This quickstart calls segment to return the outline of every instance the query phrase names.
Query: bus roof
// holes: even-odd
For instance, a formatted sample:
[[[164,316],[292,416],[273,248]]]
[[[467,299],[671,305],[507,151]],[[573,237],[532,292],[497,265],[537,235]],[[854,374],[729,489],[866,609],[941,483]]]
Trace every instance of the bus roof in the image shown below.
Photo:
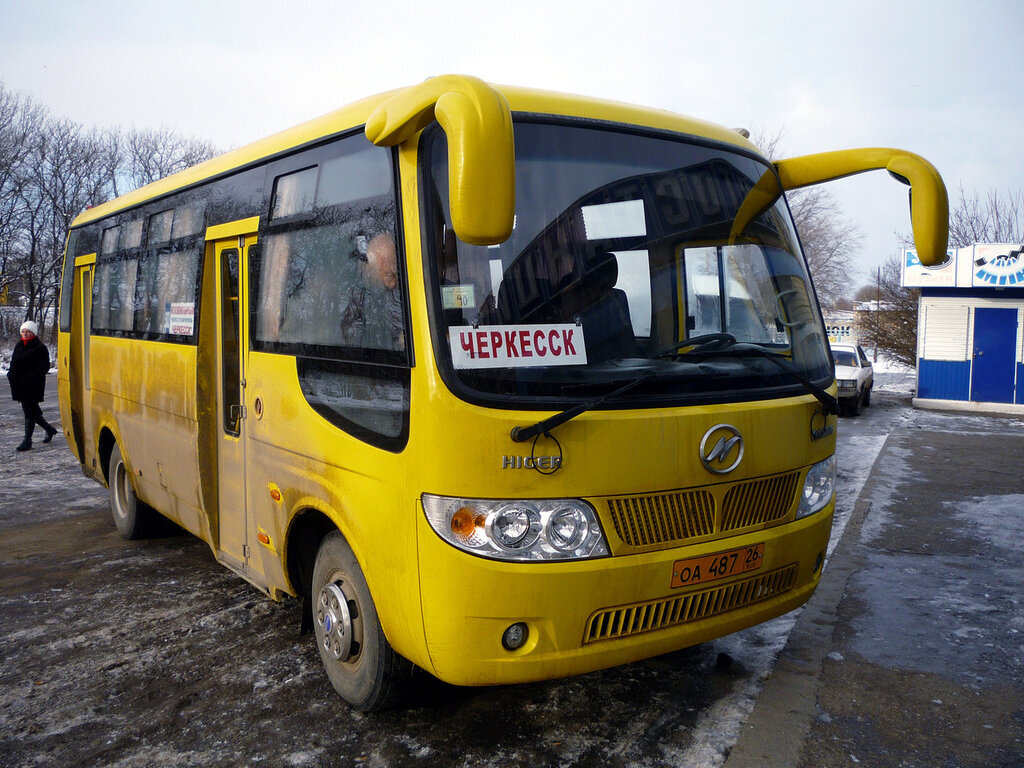
[[[209,180],[226,175],[260,161],[364,125],[369,117],[378,106],[402,89],[371,96],[188,168],[85,211],[71,225],[77,227]],[[595,98],[511,86],[493,85],[506,99],[512,112],[564,116],[654,128],[732,144],[749,151],[759,153],[758,148],[736,131],[711,123],[666,111]]]

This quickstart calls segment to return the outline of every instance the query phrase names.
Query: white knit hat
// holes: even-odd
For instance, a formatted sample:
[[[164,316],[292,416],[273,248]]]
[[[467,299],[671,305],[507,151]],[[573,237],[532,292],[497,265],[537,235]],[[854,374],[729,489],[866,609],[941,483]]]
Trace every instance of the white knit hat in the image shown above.
[[[27,320],[20,326],[20,330],[23,331],[28,330],[34,335],[38,335],[38,327],[37,323],[31,320]]]

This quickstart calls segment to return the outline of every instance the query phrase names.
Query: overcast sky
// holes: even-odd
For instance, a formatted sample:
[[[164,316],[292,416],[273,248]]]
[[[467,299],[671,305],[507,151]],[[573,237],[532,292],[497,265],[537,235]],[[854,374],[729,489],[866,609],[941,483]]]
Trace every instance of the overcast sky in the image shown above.
[[[472,74],[489,81],[592,95],[661,108],[768,135],[782,130],[781,156],[863,146],[891,146],[918,152],[939,167],[955,205],[960,191],[1018,190],[1024,187],[1024,1],[1010,0],[844,2],[636,0],[393,1],[177,0],[156,3],[145,0],[0,0],[0,78],[8,89],[28,92],[55,114],[89,126],[168,127],[230,149],[363,97],[448,72]],[[828,189],[863,235],[857,282],[865,282],[883,260],[901,249],[895,233],[910,232],[906,190],[881,171],[830,184]]]

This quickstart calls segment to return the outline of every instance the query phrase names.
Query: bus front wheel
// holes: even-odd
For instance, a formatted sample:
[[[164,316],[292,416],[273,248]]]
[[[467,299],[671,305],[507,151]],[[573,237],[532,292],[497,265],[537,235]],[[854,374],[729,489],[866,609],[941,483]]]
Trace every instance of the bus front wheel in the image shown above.
[[[123,458],[119,445],[115,445],[111,454],[108,472],[108,486],[111,510],[115,526],[122,537],[128,540],[140,539],[151,534],[155,527],[157,514],[152,508],[138,500],[132,485],[131,474]]]
[[[358,711],[373,711],[392,706],[400,700],[411,674],[412,665],[393,650],[385,637],[360,566],[347,542],[340,532],[334,531],[326,536],[319,547],[313,571],[312,596],[314,630],[321,658],[331,681],[338,694]]]

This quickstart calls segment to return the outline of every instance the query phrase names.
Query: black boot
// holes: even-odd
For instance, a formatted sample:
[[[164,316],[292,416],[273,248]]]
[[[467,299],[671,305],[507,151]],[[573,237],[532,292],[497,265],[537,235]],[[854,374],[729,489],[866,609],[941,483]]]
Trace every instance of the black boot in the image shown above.
[[[46,432],[46,435],[42,442],[45,444],[51,442],[53,438],[58,432],[58,430],[48,423],[44,423],[43,427]]]
[[[17,445],[17,451],[26,451],[31,449],[32,445],[32,438],[35,426],[34,420],[26,414],[24,428],[24,438],[21,444]]]

